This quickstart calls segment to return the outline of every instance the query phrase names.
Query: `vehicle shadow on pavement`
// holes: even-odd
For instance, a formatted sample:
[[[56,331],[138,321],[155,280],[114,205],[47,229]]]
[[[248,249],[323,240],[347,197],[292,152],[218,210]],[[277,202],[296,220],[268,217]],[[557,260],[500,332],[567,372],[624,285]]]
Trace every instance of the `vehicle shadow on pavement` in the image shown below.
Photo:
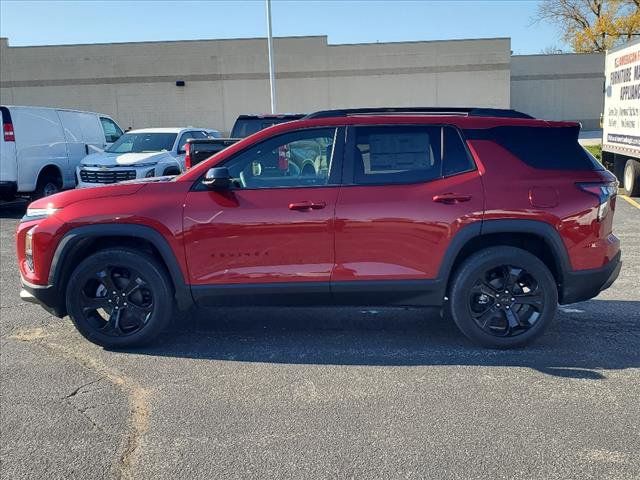
[[[296,364],[374,366],[416,366],[441,365],[529,367],[551,376],[595,380],[607,378],[601,371],[640,367],[640,301],[593,300],[561,308],[554,326],[536,343],[521,349],[503,351],[478,348],[465,339],[452,322],[440,318],[437,310],[352,308],[320,308],[316,309],[268,308],[224,309],[205,311],[174,327],[164,334],[152,348],[136,349],[135,353],[148,355],[245,362],[263,362]]]

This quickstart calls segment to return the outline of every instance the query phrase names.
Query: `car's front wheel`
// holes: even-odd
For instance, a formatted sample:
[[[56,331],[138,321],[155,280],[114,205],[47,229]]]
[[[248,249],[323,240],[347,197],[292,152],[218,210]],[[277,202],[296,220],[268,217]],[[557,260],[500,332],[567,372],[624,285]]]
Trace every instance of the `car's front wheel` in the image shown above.
[[[66,297],[67,310],[75,326],[83,336],[92,342],[105,347],[116,348],[139,346],[151,342],[169,323],[173,309],[173,299],[171,283],[162,266],[152,257],[143,252],[120,248],[112,248],[99,251],[82,261],[73,272],[68,283]]]
[[[547,267],[540,259],[528,252],[518,248],[504,246],[484,249],[471,256],[462,263],[455,273],[450,287],[450,302],[451,314],[457,326],[469,339],[483,346],[494,348],[507,348],[521,346],[530,342],[542,334],[554,318],[557,310],[558,293],[556,283],[553,276]]]

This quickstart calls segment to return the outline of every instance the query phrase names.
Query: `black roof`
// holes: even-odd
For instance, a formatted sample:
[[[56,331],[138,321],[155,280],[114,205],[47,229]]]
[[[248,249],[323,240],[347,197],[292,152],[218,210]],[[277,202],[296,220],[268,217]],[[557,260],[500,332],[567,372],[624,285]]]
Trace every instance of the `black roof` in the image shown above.
[[[513,118],[534,119],[530,115],[511,109],[505,109],[474,107],[375,107],[373,108],[362,108],[327,110],[312,113],[304,117],[306,119],[339,117],[365,115],[392,115],[415,114],[438,115],[458,115],[484,117],[492,117]]]
[[[292,119],[292,120],[304,118],[308,114],[300,113],[278,113],[274,114],[266,113],[261,114],[240,114],[236,119],[267,119],[271,118],[284,119]]]

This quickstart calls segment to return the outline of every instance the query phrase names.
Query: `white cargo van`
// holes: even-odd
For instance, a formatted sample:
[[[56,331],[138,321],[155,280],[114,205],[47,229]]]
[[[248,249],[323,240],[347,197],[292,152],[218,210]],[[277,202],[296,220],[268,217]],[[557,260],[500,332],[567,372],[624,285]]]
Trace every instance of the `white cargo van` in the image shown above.
[[[18,195],[37,197],[49,195],[66,188],[72,188],[76,186],[75,171],[82,158],[91,153],[105,149],[122,135],[122,130],[109,116],[97,113],[52,108],[23,106],[0,106],[2,121],[2,134],[0,138],[0,197],[5,200],[11,199]]]

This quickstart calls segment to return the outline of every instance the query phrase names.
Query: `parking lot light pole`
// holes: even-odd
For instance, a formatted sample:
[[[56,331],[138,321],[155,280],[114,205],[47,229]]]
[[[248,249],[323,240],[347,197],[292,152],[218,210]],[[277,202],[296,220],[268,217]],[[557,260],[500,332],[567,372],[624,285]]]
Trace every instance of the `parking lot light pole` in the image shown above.
[[[269,69],[270,91],[270,100],[271,112],[272,114],[276,113],[276,98],[275,85],[274,62],[273,42],[272,33],[271,6],[271,0],[266,0],[267,27],[268,31],[268,51]]]

